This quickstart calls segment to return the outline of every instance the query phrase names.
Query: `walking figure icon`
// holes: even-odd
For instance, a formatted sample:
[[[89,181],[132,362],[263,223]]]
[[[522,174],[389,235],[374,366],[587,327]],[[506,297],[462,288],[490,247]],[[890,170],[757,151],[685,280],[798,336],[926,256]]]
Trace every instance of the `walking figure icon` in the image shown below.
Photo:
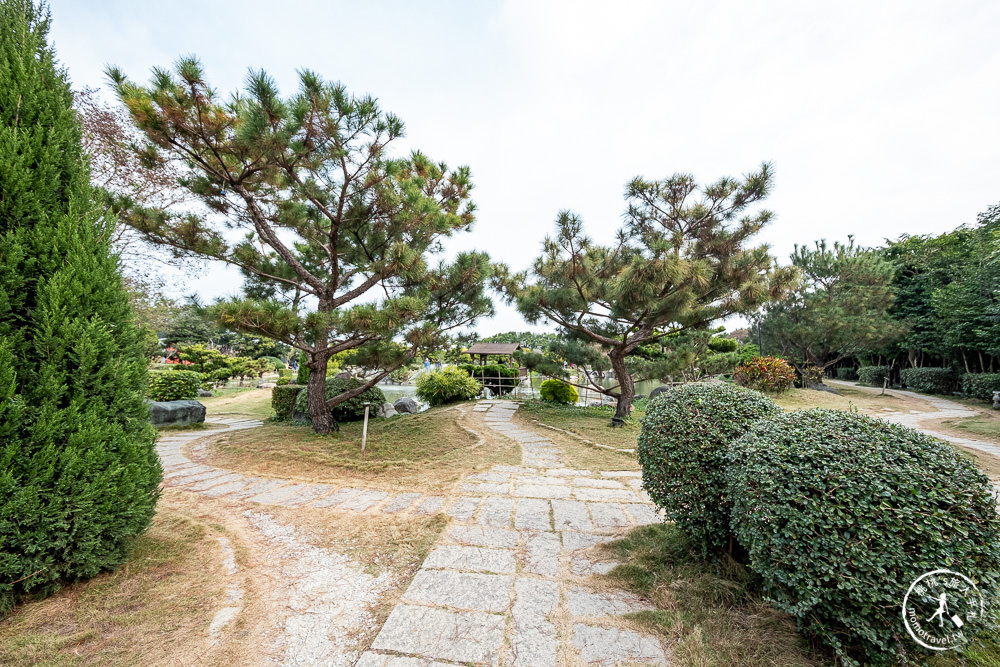
[[[939,621],[939,627],[943,627],[944,620],[948,612],[947,603],[947,592],[942,592],[939,597],[939,603],[937,611],[932,616],[927,619],[927,622],[931,622],[937,617]],[[956,614],[950,616],[950,619],[957,628],[961,628],[964,624],[961,618]]]

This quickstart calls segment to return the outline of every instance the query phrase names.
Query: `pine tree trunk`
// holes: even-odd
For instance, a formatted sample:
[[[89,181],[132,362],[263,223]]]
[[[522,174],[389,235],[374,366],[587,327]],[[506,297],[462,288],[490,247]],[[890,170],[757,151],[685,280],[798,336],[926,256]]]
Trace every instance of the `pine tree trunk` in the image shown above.
[[[609,355],[610,360],[620,387],[620,396],[618,397],[615,415],[615,419],[619,419],[624,420],[630,418],[631,407],[635,394],[635,387],[634,382],[625,365],[624,358],[624,353],[620,353],[616,350]]]
[[[322,434],[327,434],[338,431],[339,427],[326,404],[325,391],[328,359],[326,355],[309,355],[308,363],[309,373],[307,385],[307,410],[315,433]]]

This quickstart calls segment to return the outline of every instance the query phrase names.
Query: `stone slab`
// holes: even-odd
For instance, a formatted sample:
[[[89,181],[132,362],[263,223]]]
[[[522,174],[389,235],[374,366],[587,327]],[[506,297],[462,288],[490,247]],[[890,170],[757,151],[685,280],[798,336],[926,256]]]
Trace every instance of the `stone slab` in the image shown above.
[[[503,637],[505,616],[480,612],[454,612],[446,610],[403,604],[399,604],[393,610],[372,645],[372,650],[385,650],[464,663],[497,664]]]
[[[573,480],[574,486],[579,487],[604,488],[620,489],[624,487],[622,483],[612,479],[592,478],[582,477]],[[641,480],[638,481],[641,485]]]
[[[339,489],[333,493],[310,503],[310,506],[319,508],[328,507],[335,507],[356,496],[364,492],[366,489],[353,487],[346,487]]]
[[[377,490],[366,490],[340,504],[337,509],[344,510],[349,510],[358,512],[362,512],[372,507],[385,499],[390,495],[386,492]]]
[[[644,525],[661,523],[663,520],[657,513],[654,506],[645,504],[624,504],[623,506],[633,522],[639,525]]]
[[[420,569],[404,594],[402,601],[436,605],[465,610],[501,613],[510,609],[513,578],[509,575],[500,575],[440,570]]]
[[[518,482],[515,486],[514,496],[528,498],[567,498],[570,494],[570,488],[565,485],[549,485],[523,484]]]
[[[438,512],[444,504],[444,497],[430,496],[421,502],[414,511],[418,514],[427,515],[432,515]]]
[[[637,496],[633,490],[627,489],[614,489],[582,488],[578,487],[574,489],[573,494],[577,499],[589,501],[627,501],[636,502]]]
[[[482,502],[481,498],[462,497],[456,500],[447,510],[447,514],[458,521],[467,521],[471,520],[476,511]]]
[[[546,532],[539,532],[526,535],[526,543],[524,553],[523,571],[531,573],[551,577],[558,577],[559,569],[560,540],[557,534]]]
[[[555,530],[559,530],[590,531],[594,529],[588,513],[586,504],[578,501],[562,500],[552,500]]]
[[[654,608],[651,605],[633,596],[623,593],[595,593],[579,588],[567,590],[567,608],[572,616],[591,616],[595,617],[621,615]]]
[[[511,498],[497,497],[488,497],[484,501],[479,514],[478,523],[482,525],[497,527],[509,527],[511,518],[514,507],[514,500]]]
[[[462,544],[473,546],[508,548],[517,548],[519,537],[518,531],[475,525],[470,526],[452,526],[447,536],[453,541]]]
[[[520,529],[543,530],[543,531],[552,530],[550,513],[551,507],[547,500],[535,499],[522,499],[518,501],[515,516],[515,528]]]
[[[629,524],[624,508],[620,504],[608,503],[589,503],[589,507],[592,519],[596,528],[601,529],[623,527]]]
[[[494,549],[468,546],[442,545],[434,549],[425,560],[422,567],[433,569],[448,569],[505,574],[509,574],[515,572],[515,552],[512,550]]]
[[[405,510],[411,506],[423,494],[417,493],[405,493],[397,496],[387,503],[382,509],[383,513],[392,514]]]
[[[656,661],[658,665],[666,662],[666,655],[660,643],[656,640],[633,631],[614,628],[604,628],[578,623],[573,625],[573,646],[579,651],[581,660],[588,664],[612,666],[625,661]]]
[[[556,609],[559,598],[559,588],[556,582],[524,578],[518,578],[515,583],[516,599],[512,612],[512,620],[510,663],[516,667],[534,667],[557,664],[558,643],[555,626],[546,618]]]

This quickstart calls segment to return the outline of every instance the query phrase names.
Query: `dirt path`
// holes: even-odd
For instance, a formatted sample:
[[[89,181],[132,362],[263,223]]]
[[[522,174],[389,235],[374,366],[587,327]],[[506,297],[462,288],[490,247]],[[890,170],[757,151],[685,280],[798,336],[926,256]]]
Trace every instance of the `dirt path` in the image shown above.
[[[235,632],[259,646],[246,664],[311,664],[410,667],[453,664],[554,665],[637,663],[666,665],[668,650],[658,639],[631,630],[621,615],[650,607],[643,601],[617,591],[598,590],[590,575],[609,571],[615,563],[592,558],[592,546],[616,538],[634,526],[661,521],[640,487],[639,474],[633,471],[594,471],[566,468],[560,450],[546,437],[510,423],[518,404],[507,401],[482,401],[475,408],[490,430],[521,445],[522,466],[496,466],[489,472],[469,475],[453,495],[444,496],[297,482],[246,475],[198,463],[191,455],[220,433],[259,426],[260,422],[239,419],[217,420],[222,431],[169,434],[158,443],[167,489],[210,505],[252,551],[251,566],[242,572],[234,559],[226,557],[227,596],[207,631],[212,643],[225,643]],[[267,508],[309,508],[368,517],[446,514],[452,521],[409,585],[370,647],[359,659],[351,639],[375,622],[369,611],[383,592],[399,582],[373,576],[334,550],[317,547],[303,533],[268,514]]]

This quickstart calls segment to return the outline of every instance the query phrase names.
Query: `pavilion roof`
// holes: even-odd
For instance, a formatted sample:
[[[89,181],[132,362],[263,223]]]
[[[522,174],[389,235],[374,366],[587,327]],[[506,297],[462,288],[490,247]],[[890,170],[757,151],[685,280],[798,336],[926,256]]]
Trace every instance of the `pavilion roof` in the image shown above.
[[[503,355],[510,356],[517,350],[521,349],[521,345],[517,343],[476,343],[463,352],[472,355]]]

